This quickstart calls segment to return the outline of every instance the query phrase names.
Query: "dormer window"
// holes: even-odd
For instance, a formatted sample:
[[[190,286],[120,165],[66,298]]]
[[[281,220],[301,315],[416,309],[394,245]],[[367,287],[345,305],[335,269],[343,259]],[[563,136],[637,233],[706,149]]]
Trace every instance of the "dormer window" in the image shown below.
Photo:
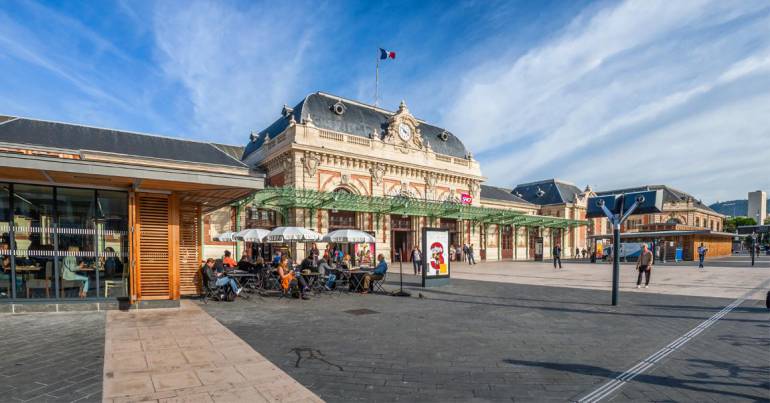
[[[347,108],[342,101],[338,101],[330,108],[335,114],[340,115],[340,116],[344,114]]]
[[[284,105],[282,109],[281,113],[284,118],[287,118],[293,114],[293,108],[291,108],[286,105]]]
[[[545,191],[544,191],[539,187],[538,186],[536,193],[537,197],[543,197],[545,195]]]

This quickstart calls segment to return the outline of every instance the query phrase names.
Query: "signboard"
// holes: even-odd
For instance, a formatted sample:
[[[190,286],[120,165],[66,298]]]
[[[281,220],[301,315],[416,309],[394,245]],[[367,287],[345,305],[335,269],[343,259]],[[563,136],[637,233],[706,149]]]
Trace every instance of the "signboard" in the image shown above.
[[[662,211],[663,198],[661,189],[656,190],[636,192],[622,194],[616,194],[593,197],[589,198],[587,206],[586,218],[602,218],[606,216],[600,204],[606,206],[609,211],[615,214],[619,214],[622,206],[624,211],[631,207],[636,202],[638,202],[638,206],[634,213],[635,214],[657,213]]]
[[[376,245],[375,243],[360,243],[355,245],[354,252],[356,257],[356,261],[359,265],[370,266],[375,266],[376,264],[375,259],[376,253],[375,249]]]
[[[468,205],[472,204],[473,199],[472,195],[471,195],[467,193],[462,193],[460,197],[461,201],[461,204]]]
[[[423,228],[422,235],[423,264],[422,277],[422,287],[442,285],[448,284],[450,275],[450,261],[449,256],[450,252],[449,241],[449,233],[447,229],[433,228]]]

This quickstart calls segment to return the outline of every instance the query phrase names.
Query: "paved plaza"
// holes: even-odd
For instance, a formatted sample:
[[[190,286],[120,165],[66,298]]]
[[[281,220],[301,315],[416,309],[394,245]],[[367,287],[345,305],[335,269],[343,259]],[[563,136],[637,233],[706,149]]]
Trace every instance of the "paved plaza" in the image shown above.
[[[0,341],[0,395],[3,402],[41,402],[45,401],[68,402],[96,402],[101,400],[102,392],[102,378],[105,316],[104,312],[72,312],[70,313],[44,313],[17,315],[5,314],[0,315]]]
[[[279,367],[327,401],[562,401],[577,400],[704,322],[734,300],[644,293],[624,293],[621,307],[607,305],[607,292],[574,288],[550,287],[453,279],[451,286],[427,290],[413,289],[413,298],[397,298],[384,295],[321,297],[309,302],[261,300],[244,301],[233,304],[209,304],[205,309]],[[681,401],[757,401],[770,398],[770,342],[768,314],[763,301],[748,299],[699,336],[608,398],[612,400]]]
[[[770,286],[768,261],[755,268],[708,266],[704,272],[687,265],[656,267],[651,288],[636,290],[630,266],[624,266],[619,307],[609,306],[609,265],[568,262],[558,271],[548,262],[492,263],[454,266],[451,285],[422,290],[416,276],[404,275],[405,288],[413,294],[405,299],[382,294],[323,294],[304,301],[266,296],[226,303],[185,300],[179,309],[158,309],[135,312],[104,312],[3,315],[0,383],[0,389],[9,401],[153,402],[318,401],[340,402],[357,401],[459,402],[474,401],[682,401],[691,402],[770,401],[770,315],[761,298]],[[390,273],[386,287],[390,292],[398,287],[397,264]]]

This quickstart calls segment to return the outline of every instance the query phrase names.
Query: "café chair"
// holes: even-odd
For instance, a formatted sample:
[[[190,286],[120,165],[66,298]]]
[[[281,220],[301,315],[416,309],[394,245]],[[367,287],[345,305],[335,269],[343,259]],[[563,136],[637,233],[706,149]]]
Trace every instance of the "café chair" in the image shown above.
[[[28,279],[26,282],[26,298],[29,299],[31,294],[31,290],[45,289],[46,298],[50,298],[51,281],[53,269],[52,270],[53,262],[49,261],[45,265],[45,279]]]
[[[386,293],[388,292],[384,289],[384,285],[386,281],[387,277],[387,273],[388,272],[384,273],[382,279],[378,280],[376,280],[372,279],[372,287],[374,292],[379,292]]]
[[[120,280],[105,280],[104,285],[104,297],[107,299],[110,288],[119,287],[123,289],[123,296],[128,296],[127,286],[126,275],[127,277],[128,270],[124,267],[122,271]]]

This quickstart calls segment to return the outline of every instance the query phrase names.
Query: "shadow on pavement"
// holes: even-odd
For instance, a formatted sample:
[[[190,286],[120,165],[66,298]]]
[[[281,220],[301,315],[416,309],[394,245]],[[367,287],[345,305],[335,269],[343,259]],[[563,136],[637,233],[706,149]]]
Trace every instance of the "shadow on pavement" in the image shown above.
[[[678,379],[667,376],[662,376],[643,374],[638,375],[629,382],[663,386],[692,391],[711,393],[754,401],[766,399],[766,396],[761,396],[715,389],[720,386],[750,388],[761,388],[766,391],[770,386],[770,381],[751,383],[717,381],[723,376],[714,376],[704,373],[697,373],[692,376],[698,376],[701,380],[690,380]],[[602,367],[582,364],[545,362],[509,359],[504,359],[505,363],[519,366],[536,367],[583,375],[601,376],[609,381],[622,374]],[[697,360],[687,360],[696,362],[711,369],[715,368],[721,370],[734,367],[734,364],[719,361]],[[733,373],[738,374],[745,372],[753,374],[766,374],[769,367],[746,367],[750,369],[735,369],[736,372],[730,371],[730,377],[734,377]],[[594,389],[585,392],[575,397],[580,398]],[[712,378],[715,380],[702,380]],[[602,386],[597,384],[596,388]]]

